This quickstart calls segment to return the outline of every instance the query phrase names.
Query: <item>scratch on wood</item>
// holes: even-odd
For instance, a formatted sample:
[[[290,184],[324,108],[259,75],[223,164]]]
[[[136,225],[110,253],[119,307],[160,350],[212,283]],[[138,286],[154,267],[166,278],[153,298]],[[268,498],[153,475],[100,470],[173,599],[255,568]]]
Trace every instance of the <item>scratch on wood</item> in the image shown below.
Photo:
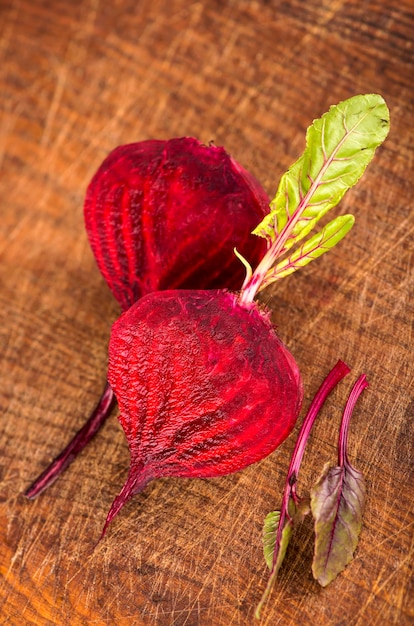
[[[347,290],[355,289],[361,280],[366,281],[368,277],[379,264],[384,264],[387,257],[392,253],[406,241],[410,241],[411,237],[414,232],[414,226],[407,228],[410,219],[406,218],[399,225],[395,232],[396,239],[385,246],[381,255],[377,255],[364,264],[362,274],[361,271],[361,264],[356,264],[350,272],[347,282]],[[345,296],[339,288],[329,305],[321,309],[319,313],[308,323],[304,325],[303,330],[298,332],[297,341],[299,342],[304,335],[310,333],[314,327],[318,326],[323,318],[334,308],[338,308],[338,302]]]
[[[356,616],[355,626],[365,624],[367,616],[366,611],[367,607],[371,604],[371,602],[377,599],[380,593],[394,578],[400,571],[404,567],[412,561],[413,553],[413,545],[408,554],[398,565],[397,569],[392,572],[381,582],[381,578],[385,570],[385,564],[382,568],[376,580],[372,585],[371,591],[367,599],[358,612]],[[396,614],[395,619],[400,618]],[[404,583],[404,589],[406,584]]]

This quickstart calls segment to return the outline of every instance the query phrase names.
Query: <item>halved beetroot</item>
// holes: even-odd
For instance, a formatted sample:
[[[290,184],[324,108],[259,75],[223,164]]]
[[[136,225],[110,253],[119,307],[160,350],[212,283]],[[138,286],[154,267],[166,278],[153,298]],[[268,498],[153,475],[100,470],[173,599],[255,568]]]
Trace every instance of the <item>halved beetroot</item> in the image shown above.
[[[258,182],[220,147],[204,145],[194,138],[183,137],[166,141],[150,140],[118,147],[103,162],[88,187],[84,207],[85,223],[91,246],[100,270],[123,310],[128,309],[139,297],[156,290],[178,288],[240,288],[244,274],[244,268],[232,251],[236,247],[254,266],[264,254],[266,243],[262,238],[253,236],[251,232],[269,210],[269,198]]]
[[[219,476],[240,470],[266,456],[282,443],[292,430],[300,410],[303,394],[302,382],[297,364],[278,336],[270,321],[268,314],[255,303],[241,307],[237,295],[221,290],[171,290],[148,294],[122,315],[113,327],[110,341],[108,378],[119,403],[121,424],[125,432],[131,455],[130,471],[126,483],[111,507],[104,530],[126,502],[152,479],[166,476],[207,478]]]

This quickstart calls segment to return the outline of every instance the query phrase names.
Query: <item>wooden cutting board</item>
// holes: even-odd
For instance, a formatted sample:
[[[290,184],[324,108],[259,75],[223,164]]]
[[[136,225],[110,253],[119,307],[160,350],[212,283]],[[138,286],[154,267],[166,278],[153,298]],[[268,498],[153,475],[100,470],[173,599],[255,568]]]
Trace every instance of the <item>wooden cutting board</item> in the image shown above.
[[[96,401],[105,382],[108,336],[119,309],[96,267],[83,228],[82,204],[87,183],[107,153],[119,144],[145,139],[190,135],[222,145],[273,193],[281,175],[303,150],[305,128],[334,103],[357,93],[382,93],[391,109],[392,131],[359,185],[344,198],[340,210],[357,216],[353,233],[326,257],[284,281],[266,297],[281,335],[297,359],[305,384],[305,407],[338,357],[349,363],[353,371],[329,399],[309,442],[299,480],[304,495],[327,460],[335,461],[337,432],[341,411],[353,380],[365,371],[371,385],[357,405],[350,431],[350,460],[367,476],[368,498],[362,533],[355,559],[330,586],[322,590],[311,576],[313,541],[310,519],[297,530],[261,623],[268,625],[403,625],[414,624],[413,565],[413,278],[413,6],[409,0],[350,2],[334,0],[320,2],[151,0],[106,2],[95,0],[0,0],[1,395],[0,456],[0,622],[15,625],[127,625],[222,626],[254,624],[253,611],[267,580],[261,548],[261,531],[264,514],[278,506],[294,437],[266,459],[238,474],[210,481],[158,480],[133,499],[114,521],[105,539],[95,548],[109,506],[121,486],[128,467],[128,450],[115,413],[93,442],[57,482],[35,502],[24,499],[22,492],[79,428]]]

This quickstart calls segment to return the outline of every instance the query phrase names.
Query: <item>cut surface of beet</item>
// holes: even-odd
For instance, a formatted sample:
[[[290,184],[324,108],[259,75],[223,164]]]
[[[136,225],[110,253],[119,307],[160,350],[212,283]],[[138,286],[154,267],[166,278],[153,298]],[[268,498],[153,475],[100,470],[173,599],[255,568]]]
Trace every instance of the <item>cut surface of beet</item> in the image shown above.
[[[121,146],[110,153],[98,170],[88,187],[84,206],[85,226],[100,271],[124,311],[139,298],[152,291],[176,288],[240,288],[244,275],[244,268],[233,252],[234,246],[254,265],[263,256],[267,243],[261,238],[250,233],[269,210],[269,198],[255,178],[225,152],[222,147],[204,145],[194,138],[184,137],[166,141],[150,140]]]

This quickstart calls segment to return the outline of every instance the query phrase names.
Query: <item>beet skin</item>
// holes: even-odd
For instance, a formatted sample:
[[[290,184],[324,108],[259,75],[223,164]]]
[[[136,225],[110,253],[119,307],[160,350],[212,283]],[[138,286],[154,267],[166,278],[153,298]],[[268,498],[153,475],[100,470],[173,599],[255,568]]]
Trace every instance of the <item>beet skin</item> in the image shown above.
[[[108,379],[119,403],[121,423],[128,441],[131,457],[130,472],[125,486],[112,505],[106,526],[128,499],[156,477],[166,476],[210,478],[238,471],[268,455],[289,435],[298,416],[302,400],[302,385],[297,364],[277,335],[267,315],[254,303],[247,308],[238,305],[236,294],[219,290],[206,291],[171,290],[147,295],[122,315],[113,326],[109,349],[109,366]]]

